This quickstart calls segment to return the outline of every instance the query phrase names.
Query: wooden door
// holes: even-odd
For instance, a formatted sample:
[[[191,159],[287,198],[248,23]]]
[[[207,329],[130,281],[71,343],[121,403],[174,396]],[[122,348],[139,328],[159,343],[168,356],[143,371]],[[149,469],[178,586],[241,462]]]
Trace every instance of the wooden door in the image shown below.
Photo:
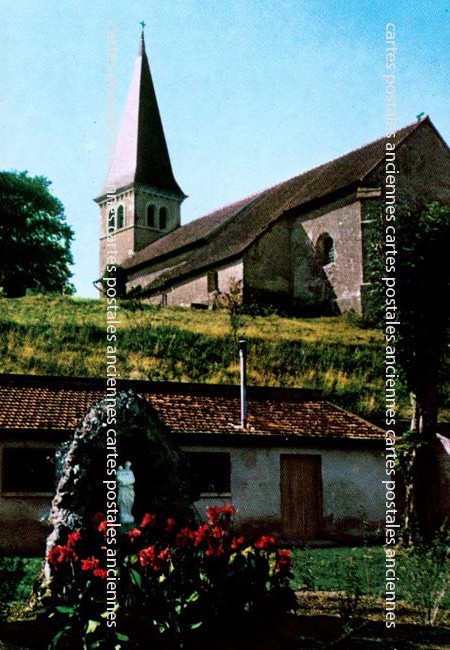
[[[317,455],[286,455],[282,454],[280,460],[281,513],[283,539],[291,540],[306,540],[317,539],[320,535],[322,516],[322,494],[321,457]]]

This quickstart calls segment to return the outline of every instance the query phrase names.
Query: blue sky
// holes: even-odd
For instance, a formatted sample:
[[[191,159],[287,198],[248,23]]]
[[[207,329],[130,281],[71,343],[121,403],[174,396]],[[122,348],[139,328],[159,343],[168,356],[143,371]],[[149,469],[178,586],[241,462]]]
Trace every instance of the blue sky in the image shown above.
[[[74,281],[79,296],[96,296],[92,281],[98,274],[98,209],[92,198],[98,194],[106,175],[108,162],[107,41],[108,25],[114,23],[117,34],[116,96],[119,122],[139,44],[141,19],[146,22],[146,45],[175,176],[188,197],[181,208],[184,223],[226,204],[281,181],[385,134],[384,60],[385,56],[385,23],[396,23],[397,58],[396,77],[399,126],[412,122],[421,111],[427,112],[446,141],[450,143],[449,85],[450,79],[450,2],[434,1],[431,7],[414,1],[382,2],[288,0],[171,0],[97,3],[78,0],[55,2],[48,0],[2,0],[0,28],[0,170],[24,170],[50,178],[54,194],[64,202],[68,221],[76,231]]]

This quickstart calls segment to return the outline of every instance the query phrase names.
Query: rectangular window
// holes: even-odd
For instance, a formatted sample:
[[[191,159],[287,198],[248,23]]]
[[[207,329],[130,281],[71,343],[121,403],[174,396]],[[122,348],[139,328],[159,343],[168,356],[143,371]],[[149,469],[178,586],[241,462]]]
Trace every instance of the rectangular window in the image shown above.
[[[213,494],[230,493],[231,489],[231,469],[230,454],[225,452],[186,452],[191,474],[195,485],[201,494]]]
[[[207,275],[207,289],[209,293],[219,290],[218,275],[219,274],[215,271],[210,271]]]
[[[2,475],[2,492],[35,493],[53,493],[55,490],[55,466],[54,464],[55,448],[32,448],[4,447],[3,452]]]

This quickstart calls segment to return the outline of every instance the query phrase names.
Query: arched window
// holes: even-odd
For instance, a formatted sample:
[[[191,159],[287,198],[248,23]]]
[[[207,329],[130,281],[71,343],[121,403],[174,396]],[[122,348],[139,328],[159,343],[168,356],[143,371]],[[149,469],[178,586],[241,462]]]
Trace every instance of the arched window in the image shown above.
[[[168,212],[166,207],[161,207],[159,211],[159,228],[160,230],[164,230],[167,226],[167,216]]]
[[[155,205],[151,204],[147,206],[146,215],[146,225],[149,227],[154,228],[156,227],[155,218]]]
[[[114,208],[109,211],[108,218],[108,227],[107,225],[108,232],[114,231],[116,228],[116,217],[115,210]]]
[[[117,216],[117,228],[119,229],[123,228],[125,224],[125,220],[124,216],[125,212],[123,204],[118,207]]]
[[[331,263],[335,261],[335,247],[333,238],[327,233],[322,233],[319,237],[316,244],[316,252],[319,263],[323,266]]]

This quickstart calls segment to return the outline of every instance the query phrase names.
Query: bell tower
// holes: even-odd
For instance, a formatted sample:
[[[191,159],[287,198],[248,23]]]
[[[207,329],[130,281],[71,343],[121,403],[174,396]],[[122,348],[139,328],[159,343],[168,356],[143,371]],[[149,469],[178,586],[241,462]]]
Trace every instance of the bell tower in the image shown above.
[[[100,255],[100,274],[104,271],[107,260],[107,240],[109,248],[114,242],[116,262],[119,264],[139,250],[180,226],[180,205],[186,197],[175,180],[173,173],[145,48],[144,33],[142,24],[141,42],[130,85],[124,112],[105,184],[101,193],[95,200],[99,204],[101,216]]]

